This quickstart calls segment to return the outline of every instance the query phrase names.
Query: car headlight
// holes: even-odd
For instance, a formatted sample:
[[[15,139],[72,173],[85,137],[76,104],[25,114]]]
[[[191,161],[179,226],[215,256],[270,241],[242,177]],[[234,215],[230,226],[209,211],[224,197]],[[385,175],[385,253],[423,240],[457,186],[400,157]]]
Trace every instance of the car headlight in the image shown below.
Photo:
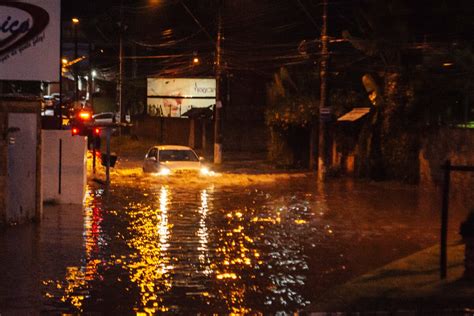
[[[171,170],[169,168],[165,167],[161,166],[163,167],[160,167],[158,174],[162,176],[166,176],[170,174],[171,172]]]
[[[201,175],[208,175],[210,174],[210,170],[206,167],[201,167],[200,171]]]

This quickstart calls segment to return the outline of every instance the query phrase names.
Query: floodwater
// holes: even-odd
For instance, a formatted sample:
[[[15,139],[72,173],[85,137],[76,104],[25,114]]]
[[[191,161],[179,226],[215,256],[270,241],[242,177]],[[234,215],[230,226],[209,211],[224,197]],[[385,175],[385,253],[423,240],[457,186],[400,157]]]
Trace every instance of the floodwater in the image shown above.
[[[185,179],[180,182],[159,181],[148,177],[128,177],[115,183],[107,195],[99,185],[90,185],[84,208],[72,206],[49,206],[45,208],[44,221],[39,225],[29,225],[10,228],[0,233],[0,312],[14,312],[135,314],[260,313],[292,312],[305,310],[327,290],[363,273],[437,243],[439,236],[439,198],[435,192],[425,191],[416,187],[390,183],[378,183],[335,180],[323,185],[317,185],[314,174],[271,182],[225,185],[209,182],[191,183]],[[457,238],[458,225],[467,213],[463,210],[451,211],[450,239]]]

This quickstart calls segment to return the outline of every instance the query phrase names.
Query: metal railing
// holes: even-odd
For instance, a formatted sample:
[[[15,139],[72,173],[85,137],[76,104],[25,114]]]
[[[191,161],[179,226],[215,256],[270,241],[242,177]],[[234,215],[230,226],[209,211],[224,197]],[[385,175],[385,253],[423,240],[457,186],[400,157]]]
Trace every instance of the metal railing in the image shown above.
[[[450,185],[450,181],[451,171],[474,172],[474,166],[464,165],[451,165],[451,160],[447,160],[441,167],[444,171],[444,177],[442,191],[442,201],[441,224],[440,253],[440,278],[444,280],[447,276],[447,241],[448,221],[449,199]]]

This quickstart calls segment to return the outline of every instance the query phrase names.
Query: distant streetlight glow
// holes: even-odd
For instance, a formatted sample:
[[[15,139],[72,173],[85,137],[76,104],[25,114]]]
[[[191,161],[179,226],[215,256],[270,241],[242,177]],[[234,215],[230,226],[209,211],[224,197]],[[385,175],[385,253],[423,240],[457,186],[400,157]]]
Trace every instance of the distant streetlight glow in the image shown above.
[[[64,64],[64,65],[68,63],[68,59],[64,58],[61,60],[62,64]]]
[[[196,64],[200,63],[199,62],[199,58],[198,57],[194,57],[193,59],[193,63]]]
[[[97,75],[97,71],[96,70],[92,70],[91,74],[92,78],[95,78]]]
[[[72,17],[72,21],[74,24],[78,24],[80,20],[78,18],[74,17],[73,19]]]

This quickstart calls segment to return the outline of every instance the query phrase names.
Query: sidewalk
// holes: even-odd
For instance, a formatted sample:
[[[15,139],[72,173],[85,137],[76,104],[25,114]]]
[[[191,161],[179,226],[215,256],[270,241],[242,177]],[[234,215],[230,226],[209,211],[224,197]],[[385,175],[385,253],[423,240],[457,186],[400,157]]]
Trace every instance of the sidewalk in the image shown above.
[[[224,173],[257,175],[266,174],[294,174],[311,173],[306,169],[291,169],[279,168],[267,160],[266,152],[224,152],[222,164],[219,165],[213,164],[213,157],[208,155],[206,156],[207,162],[211,164],[213,170]]]
[[[448,276],[446,280],[441,281],[439,277],[439,247],[435,246],[424,250],[407,257],[391,263],[383,267],[355,279],[327,293],[320,301],[313,304],[309,310],[313,312],[342,312],[349,313],[358,312],[401,311],[417,313],[431,313],[447,315],[458,314],[463,311],[463,315],[474,315],[474,283],[469,283],[461,278],[464,271],[464,245],[459,242],[448,245]]]

